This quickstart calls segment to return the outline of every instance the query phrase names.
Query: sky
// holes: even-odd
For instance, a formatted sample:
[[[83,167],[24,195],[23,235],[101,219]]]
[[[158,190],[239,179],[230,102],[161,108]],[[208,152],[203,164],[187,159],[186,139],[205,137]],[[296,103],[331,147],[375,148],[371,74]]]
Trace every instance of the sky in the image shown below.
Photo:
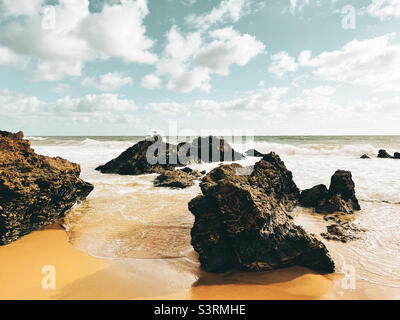
[[[154,129],[167,135],[221,131],[235,135],[249,134],[262,135],[351,135],[400,134],[400,0],[114,0],[0,0],[0,130],[15,131],[23,130],[26,135],[130,136],[146,134]]]

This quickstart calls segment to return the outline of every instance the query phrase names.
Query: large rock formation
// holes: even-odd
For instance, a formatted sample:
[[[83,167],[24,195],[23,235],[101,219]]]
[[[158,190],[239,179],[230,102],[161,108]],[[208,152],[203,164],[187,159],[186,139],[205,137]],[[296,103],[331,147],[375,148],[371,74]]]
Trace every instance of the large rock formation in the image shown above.
[[[161,173],[167,170],[173,170],[175,167],[187,165],[191,162],[197,162],[201,161],[208,162],[233,161],[242,159],[244,156],[237,152],[224,140],[216,137],[198,138],[194,139],[192,143],[182,143],[176,145],[163,142],[161,137],[158,136],[139,142],[125,151],[118,157],[103,165],[95,169],[104,173],[111,173],[125,175],[137,175],[153,173]]]
[[[163,142],[161,137],[158,136],[153,139],[148,139],[139,142],[122,153],[121,155],[105,164],[96,168],[97,171],[108,174],[133,175],[137,175],[155,173],[161,173],[167,170],[173,170],[176,166],[180,165],[177,147],[175,145]]]
[[[4,245],[16,240],[20,237],[40,228],[53,223],[62,217],[77,201],[82,200],[93,190],[93,186],[79,179],[80,171],[80,166],[60,158],[53,158],[37,155],[31,147],[29,141],[23,139],[22,131],[16,134],[0,131],[0,245]]]
[[[272,153],[267,155],[252,168],[244,168],[237,164],[219,166],[206,175],[200,185],[203,195],[197,197],[189,203],[189,208],[195,217],[195,222],[191,232],[193,248],[198,252],[202,268],[211,272],[224,272],[237,266],[250,271],[266,270],[297,265],[305,266],[323,272],[334,272],[334,264],[324,244],[312,235],[306,233],[301,227],[294,224],[290,219],[288,213],[296,203],[299,196],[299,190],[293,181],[291,172],[287,170],[284,164],[276,154]]]
[[[199,137],[193,140],[192,145],[192,151],[196,154],[193,156],[203,162],[214,162],[235,161],[243,159],[244,157],[243,155],[233,149],[226,140],[218,138],[213,136],[207,137]]]

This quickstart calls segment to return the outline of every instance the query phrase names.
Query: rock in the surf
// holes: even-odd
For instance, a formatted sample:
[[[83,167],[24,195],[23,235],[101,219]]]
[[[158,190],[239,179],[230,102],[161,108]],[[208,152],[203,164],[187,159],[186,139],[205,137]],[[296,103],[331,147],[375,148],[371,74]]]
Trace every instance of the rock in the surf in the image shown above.
[[[187,168],[180,170],[168,170],[163,172],[156,178],[154,182],[154,186],[159,187],[164,187],[182,189],[189,187],[194,185],[194,181],[199,179],[202,175],[200,172]]]
[[[327,232],[321,234],[326,240],[340,241],[344,243],[355,240],[361,239],[361,234],[367,230],[360,228],[349,222],[340,222],[327,226]]]
[[[213,136],[206,137],[199,137],[193,140],[190,151],[194,153],[194,157],[198,159],[203,162],[218,162],[235,161],[242,160],[245,156],[234,150],[229,144],[226,140]]]
[[[172,170],[176,167],[180,166],[184,166],[192,162],[198,162],[202,161],[207,162],[234,161],[242,159],[244,156],[234,150],[224,139],[220,139],[216,137],[197,138],[191,143],[181,143],[176,145],[163,142],[161,136],[147,139],[139,142],[122,153],[121,155],[105,164],[96,168],[97,171],[108,174],[133,175],[138,175],[154,173],[161,173],[167,170]]]
[[[163,142],[161,136],[156,136],[158,137],[150,138],[139,142],[122,153],[121,155],[105,164],[96,168],[96,170],[106,174],[134,175],[138,175],[156,173],[161,173],[167,170],[173,170],[177,165],[182,165],[179,161],[177,146],[175,145]]]
[[[378,156],[376,157],[381,158],[394,158],[385,150],[382,149],[378,151]]]
[[[316,207],[320,201],[325,200],[328,196],[328,191],[327,187],[323,184],[318,185],[313,187],[314,188],[303,190],[301,193],[299,200],[300,205],[304,207]]]
[[[323,272],[329,273],[334,271],[334,264],[325,245],[313,235],[309,234],[301,227],[294,224],[290,219],[288,213],[295,205],[299,196],[299,191],[292,178],[292,174],[276,154],[272,153],[265,156],[251,168],[244,168],[238,164],[222,165],[213,170],[204,177],[200,185],[203,194],[193,199],[189,204],[189,208],[195,217],[195,222],[191,232],[193,248],[198,252],[201,266],[204,270],[211,272],[224,272],[236,267],[249,271],[268,270],[296,265],[305,266]]]
[[[80,166],[58,157],[54,158],[47,157],[36,154],[30,146],[30,142],[23,139],[23,133],[12,134],[4,131],[0,131],[0,245],[8,244],[33,231],[55,222],[62,218],[65,214],[75,203],[86,198],[93,189],[92,185],[79,179]]]
[[[370,159],[370,158],[367,154],[363,154],[360,158],[361,159]]]
[[[315,211],[319,213],[329,214],[335,212],[350,214],[354,213],[354,211],[361,210],[358,200],[355,193],[355,184],[352,178],[352,175],[350,171],[338,170],[332,177],[330,187],[326,198],[318,202]]]
[[[246,156],[259,157],[264,157],[262,156],[266,155],[254,149],[251,149],[245,152]]]
[[[394,159],[400,159],[400,153],[399,152],[395,152],[394,155]]]

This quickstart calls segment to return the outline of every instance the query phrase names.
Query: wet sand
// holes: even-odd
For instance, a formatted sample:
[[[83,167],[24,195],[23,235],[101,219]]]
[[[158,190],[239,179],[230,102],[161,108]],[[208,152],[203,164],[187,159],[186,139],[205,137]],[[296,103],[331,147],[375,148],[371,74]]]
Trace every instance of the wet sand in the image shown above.
[[[66,232],[58,227],[32,233],[9,245],[0,247],[0,299],[202,299],[206,300],[221,299],[312,299],[396,298],[387,290],[373,290],[369,287],[365,290],[340,291],[341,275],[322,275],[316,274],[305,268],[299,267],[260,273],[249,273],[233,272],[222,275],[215,275],[202,272],[198,267],[188,264],[186,268],[179,267],[173,260],[110,260],[96,258],[76,249],[67,242]],[[45,265],[54,265],[56,272],[56,289],[43,290],[42,279],[47,275],[40,272]]]

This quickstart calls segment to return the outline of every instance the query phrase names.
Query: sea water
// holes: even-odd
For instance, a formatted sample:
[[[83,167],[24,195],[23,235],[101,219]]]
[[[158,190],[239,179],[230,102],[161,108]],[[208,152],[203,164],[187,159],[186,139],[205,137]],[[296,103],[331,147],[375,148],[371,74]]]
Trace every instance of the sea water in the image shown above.
[[[97,166],[114,158],[144,137],[29,137],[36,152],[44,155],[59,156],[81,165],[83,179],[93,184],[95,188],[86,201],[74,207],[67,216],[66,223],[70,242],[79,249],[87,252],[94,256],[112,259],[157,259],[161,261],[174,260],[176,264],[186,270],[188,265],[198,266],[197,256],[190,244],[190,232],[194,219],[187,207],[189,201],[201,193],[198,185],[182,190],[152,187],[156,175],[130,176],[106,175],[94,170]],[[263,153],[276,152],[292,172],[294,180],[301,190],[323,183],[329,187],[330,178],[337,169],[351,170],[356,186],[356,194],[363,209],[354,216],[354,224],[367,230],[360,240],[350,242],[346,244],[324,240],[334,259],[339,273],[350,266],[355,269],[355,277],[381,286],[400,287],[400,160],[375,158],[379,149],[384,148],[390,153],[400,152],[400,136],[350,136],[292,137],[255,137],[252,143],[234,143],[233,148],[242,153],[252,147]],[[295,222],[301,225],[308,231],[317,234],[326,231],[327,223],[310,209],[297,208]],[[210,170],[220,164],[194,164],[193,169]],[[255,164],[260,158],[248,157],[238,163],[245,165]],[[366,160],[360,159],[364,153],[372,157]]]

